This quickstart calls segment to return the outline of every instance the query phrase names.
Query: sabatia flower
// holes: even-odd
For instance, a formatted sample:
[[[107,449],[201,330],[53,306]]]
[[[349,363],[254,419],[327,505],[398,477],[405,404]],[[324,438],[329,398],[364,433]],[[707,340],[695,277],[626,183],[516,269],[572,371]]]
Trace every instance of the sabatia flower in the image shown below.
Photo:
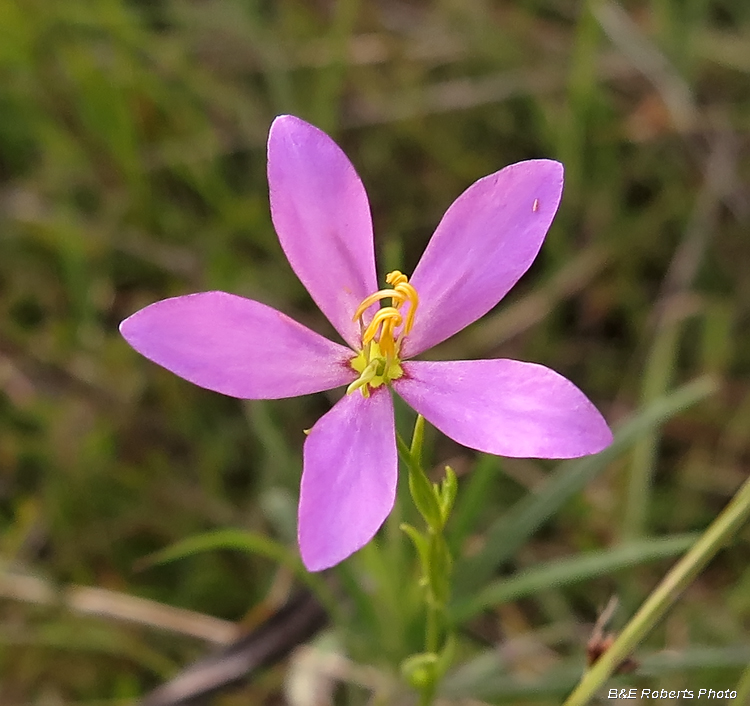
[[[295,273],[348,347],[334,343],[267,305],[225,292],[213,291],[166,299],[146,307],[123,321],[119,330],[132,347],[151,360],[201,387],[241,399],[275,399],[304,395],[347,385],[347,393],[313,426],[305,440],[298,520],[298,539],[303,562],[311,572],[331,567],[362,547],[373,537],[393,507],[397,480],[397,456],[391,388],[430,423],[462,445],[488,453],[513,457],[570,458],[596,453],[611,443],[611,432],[597,409],[570,381],[542,365],[505,359],[458,361],[417,361],[411,359],[456,333],[492,309],[528,269],[539,250],[559,204],[563,181],[563,165],[551,160],[532,160],[511,165],[474,183],[448,209],[411,277],[393,271],[384,278],[391,288],[378,289],[371,218],[366,190],[345,154],[324,132],[293,116],[279,116],[271,127],[268,144],[268,173],[272,219],[282,247]]]

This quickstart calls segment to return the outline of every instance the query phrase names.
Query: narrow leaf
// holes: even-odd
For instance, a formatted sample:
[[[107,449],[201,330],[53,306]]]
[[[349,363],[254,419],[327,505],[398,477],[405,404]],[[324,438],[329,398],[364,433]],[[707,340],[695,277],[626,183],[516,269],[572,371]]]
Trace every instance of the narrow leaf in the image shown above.
[[[524,570],[508,578],[493,582],[476,595],[456,602],[450,607],[449,614],[453,621],[461,622],[491,606],[509,602],[553,587],[557,588],[611,573],[629,567],[681,554],[689,548],[699,537],[698,532],[636,542],[606,550],[591,552],[571,558],[547,563]]]

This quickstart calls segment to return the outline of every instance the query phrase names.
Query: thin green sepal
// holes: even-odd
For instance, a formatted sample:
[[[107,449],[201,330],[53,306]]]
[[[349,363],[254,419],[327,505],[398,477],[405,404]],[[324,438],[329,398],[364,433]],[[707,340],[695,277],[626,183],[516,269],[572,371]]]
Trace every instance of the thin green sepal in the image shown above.
[[[454,505],[458,488],[457,476],[455,472],[451,467],[446,465],[445,468],[445,476],[441,483],[439,493],[438,492],[442,521],[442,525],[445,525]]]
[[[400,523],[400,529],[406,533],[414,545],[419,557],[423,575],[428,576],[430,558],[430,550],[427,540],[418,530],[408,523]]]

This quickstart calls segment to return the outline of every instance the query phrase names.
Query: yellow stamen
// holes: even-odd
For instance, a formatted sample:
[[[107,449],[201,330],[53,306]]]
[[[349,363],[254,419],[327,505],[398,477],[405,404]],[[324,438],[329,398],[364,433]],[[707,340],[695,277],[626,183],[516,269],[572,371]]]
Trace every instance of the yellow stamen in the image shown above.
[[[407,300],[410,304],[405,325],[405,334],[411,330],[418,303],[418,295],[415,288],[409,283],[407,276],[396,270],[386,275],[386,282],[392,285],[394,289],[385,289],[375,292],[364,299],[355,312],[353,320],[360,318],[368,308],[377,302],[387,298],[391,299],[392,306],[398,310]]]
[[[362,335],[362,341],[363,345],[374,339],[379,327],[383,325],[383,332],[387,329],[392,333],[394,327],[402,324],[402,317],[399,311],[394,307],[383,307],[377,311],[372,320]],[[381,341],[382,339],[382,331],[381,333]]]
[[[394,288],[395,289],[386,289],[378,291],[364,299],[356,311],[352,320],[356,320],[363,315],[367,308],[384,299],[391,299],[394,307],[400,306],[405,300],[402,293]]]
[[[356,310],[353,320],[359,319],[362,341],[362,349],[351,365],[361,375],[348,387],[347,392],[351,393],[359,389],[365,397],[369,397],[370,390],[399,377],[403,374],[398,357],[403,339],[412,329],[418,304],[418,295],[413,285],[409,284],[407,276],[396,270],[386,275],[386,282],[394,288],[380,290],[366,297]],[[380,308],[365,328],[362,317],[368,308],[385,299],[390,299],[390,305]],[[407,301],[409,305],[404,315],[400,310]],[[397,327],[402,327],[397,338],[396,331]]]

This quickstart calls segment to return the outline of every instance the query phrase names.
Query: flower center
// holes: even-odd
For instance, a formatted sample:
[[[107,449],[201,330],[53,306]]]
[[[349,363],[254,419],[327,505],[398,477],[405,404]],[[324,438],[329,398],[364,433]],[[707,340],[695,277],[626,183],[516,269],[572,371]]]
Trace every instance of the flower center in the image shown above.
[[[397,270],[386,275],[386,283],[391,285],[393,289],[382,289],[365,298],[356,310],[353,320],[359,320],[362,331],[362,348],[350,362],[353,369],[359,373],[359,377],[347,387],[347,395],[359,389],[364,397],[369,397],[370,391],[404,375],[399,359],[402,342],[413,326],[418,300],[416,289],[408,281],[408,277]],[[390,299],[390,306],[381,307],[366,328],[362,318],[367,309],[374,304],[385,299]],[[404,314],[401,310],[406,302],[410,305]]]

